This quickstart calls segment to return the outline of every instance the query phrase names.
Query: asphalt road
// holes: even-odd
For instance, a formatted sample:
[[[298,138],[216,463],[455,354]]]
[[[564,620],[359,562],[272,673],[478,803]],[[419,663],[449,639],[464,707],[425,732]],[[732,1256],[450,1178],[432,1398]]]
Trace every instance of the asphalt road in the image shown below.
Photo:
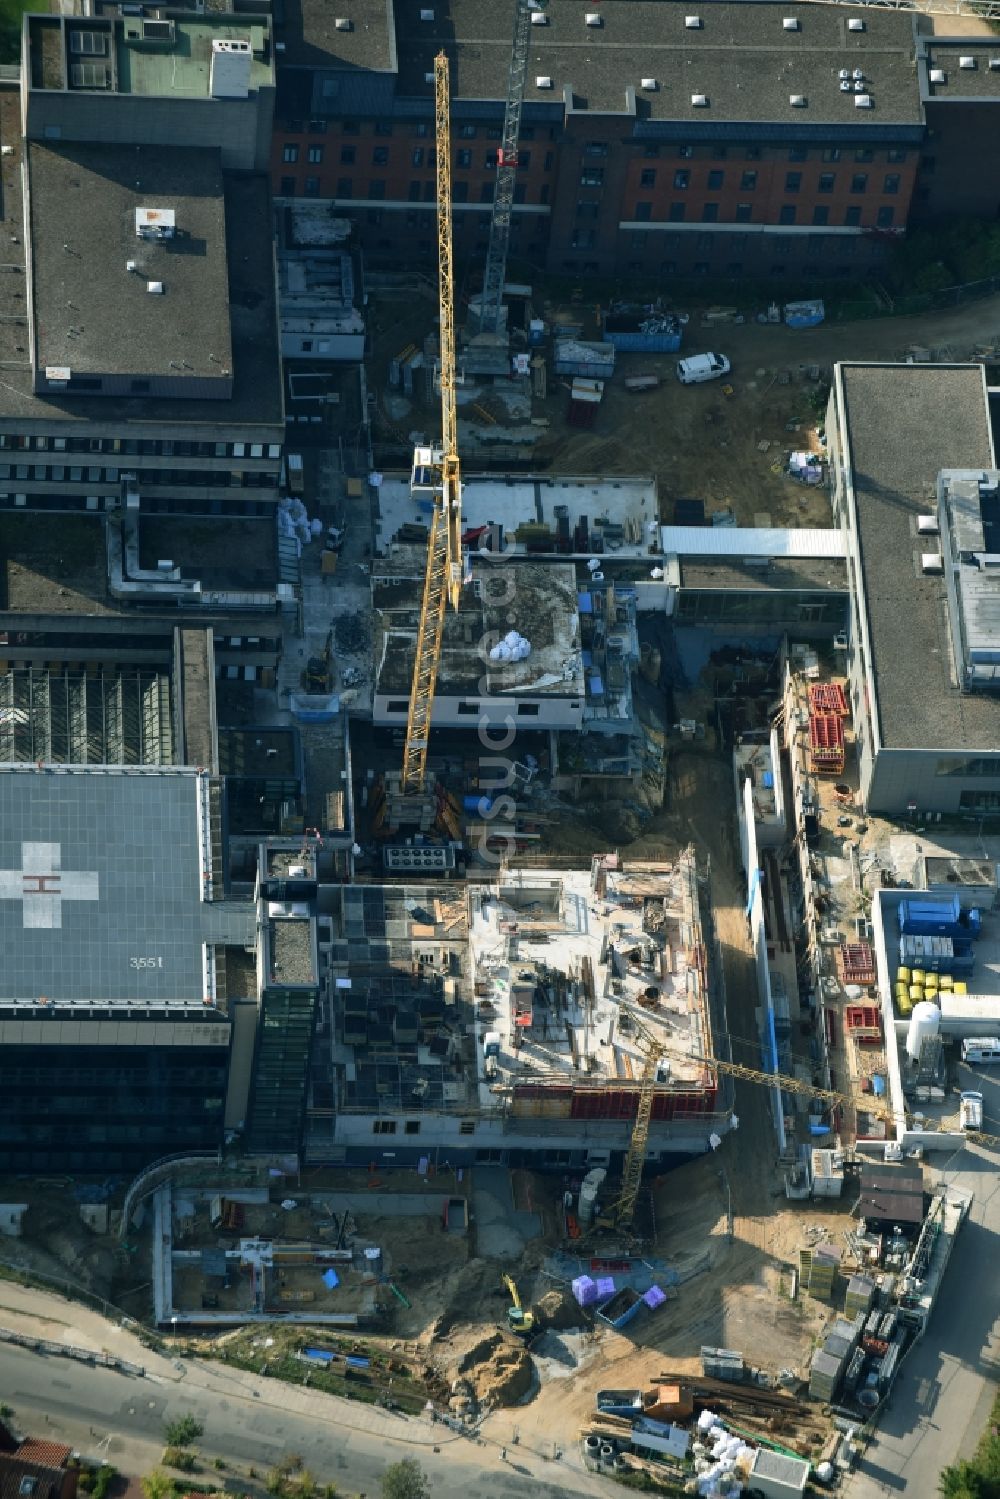
[[[986,1425],[1000,1379],[1000,1275],[996,1272],[1000,1251],[1000,1164],[996,1153],[969,1146],[942,1164],[941,1178],[974,1197],[972,1208],[954,1246],[942,1290],[925,1336],[908,1355],[877,1434],[851,1483],[848,1499],[876,1499],[906,1490],[908,1499],[937,1499],[940,1470],[957,1460],[971,1455]],[[984,1131],[1000,1134],[1000,1069],[961,1067],[957,1084],[962,1089],[976,1088],[984,1093]]]
[[[155,1377],[137,1378],[0,1344],[0,1392],[14,1409],[18,1423],[37,1437],[66,1441],[85,1454],[103,1457],[124,1472],[139,1476],[156,1466],[162,1453],[164,1421],[190,1412],[205,1426],[197,1448],[206,1458],[203,1475],[216,1476],[211,1462],[217,1455],[227,1463],[226,1478],[245,1476],[251,1466],[262,1476],[284,1455],[296,1452],[320,1483],[333,1483],[346,1492],[377,1496],[380,1476],[388,1464],[405,1456],[416,1457],[432,1482],[434,1495],[465,1496],[469,1499],[513,1499],[534,1494],[544,1499],[565,1499],[566,1493],[612,1494],[612,1484],[511,1447],[507,1464],[500,1462],[496,1450],[465,1439],[449,1442],[436,1454],[432,1448],[396,1442],[331,1421],[327,1423],[248,1397],[237,1388],[232,1395],[199,1387],[190,1389]]]

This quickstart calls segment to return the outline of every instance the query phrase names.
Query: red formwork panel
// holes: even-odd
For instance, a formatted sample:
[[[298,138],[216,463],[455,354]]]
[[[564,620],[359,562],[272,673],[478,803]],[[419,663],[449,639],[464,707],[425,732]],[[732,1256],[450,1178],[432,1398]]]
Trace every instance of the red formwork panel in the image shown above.
[[[838,683],[810,683],[808,689],[810,712],[820,714],[832,714],[842,718],[849,717],[849,707],[843,686]]]
[[[843,770],[845,758],[843,719],[835,714],[812,713],[809,722],[811,767],[818,772],[837,773]]]
[[[881,1021],[879,1009],[874,1005],[848,1005],[845,1012],[846,1028],[852,1033],[863,1036],[881,1036]]]

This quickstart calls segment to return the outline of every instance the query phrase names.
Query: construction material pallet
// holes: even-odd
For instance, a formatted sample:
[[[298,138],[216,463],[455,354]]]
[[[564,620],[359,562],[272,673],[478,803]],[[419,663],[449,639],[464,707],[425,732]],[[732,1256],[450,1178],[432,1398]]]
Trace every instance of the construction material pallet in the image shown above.
[[[873,952],[869,943],[863,941],[855,943],[842,943],[839,949],[837,962],[844,984],[868,985],[876,982],[876,970]],[[866,1007],[855,1007],[862,1009]]]
[[[881,1022],[879,1008],[874,1005],[849,1004],[846,1008],[845,1015],[846,1030],[860,1038],[868,1037],[881,1039]]]
[[[838,683],[823,683],[815,682],[808,685],[809,708],[811,712],[817,714],[832,714],[842,718],[849,718],[850,710],[843,686]]]
[[[809,720],[811,768],[818,774],[839,774],[844,770],[845,756],[843,720],[835,714],[820,714],[812,713]]]

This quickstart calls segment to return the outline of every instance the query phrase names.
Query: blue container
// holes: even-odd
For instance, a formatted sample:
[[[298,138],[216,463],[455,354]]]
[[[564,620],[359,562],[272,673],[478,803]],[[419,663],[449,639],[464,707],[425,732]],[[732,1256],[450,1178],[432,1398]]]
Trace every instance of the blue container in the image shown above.
[[[494,801],[493,797],[485,793],[477,794],[463,796],[463,810],[468,813],[476,814],[485,817],[492,811]]]
[[[682,335],[680,324],[671,319],[642,318],[609,315],[604,320],[604,338],[618,350],[629,352],[658,352],[671,353],[680,350]],[[645,331],[641,325],[645,322],[662,325],[655,331]]]

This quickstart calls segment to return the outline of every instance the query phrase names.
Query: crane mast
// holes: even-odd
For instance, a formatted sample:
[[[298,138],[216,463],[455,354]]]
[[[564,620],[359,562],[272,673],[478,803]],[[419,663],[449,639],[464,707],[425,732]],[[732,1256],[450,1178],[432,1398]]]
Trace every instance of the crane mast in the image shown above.
[[[526,80],[532,12],[542,9],[539,0],[515,0],[515,14],[501,147],[497,153],[497,175],[480,312],[480,330],[498,334],[501,330],[502,297],[509,245],[522,107]]]
[[[454,309],[449,63],[446,52],[437,54],[434,65],[437,216],[439,278],[441,450],[434,454],[435,493],[407,721],[401,788],[405,794],[419,794],[424,788],[431,718],[440,660],[446,603],[458,608],[462,577],[461,538],[461,477],[457,435],[455,322]]]

